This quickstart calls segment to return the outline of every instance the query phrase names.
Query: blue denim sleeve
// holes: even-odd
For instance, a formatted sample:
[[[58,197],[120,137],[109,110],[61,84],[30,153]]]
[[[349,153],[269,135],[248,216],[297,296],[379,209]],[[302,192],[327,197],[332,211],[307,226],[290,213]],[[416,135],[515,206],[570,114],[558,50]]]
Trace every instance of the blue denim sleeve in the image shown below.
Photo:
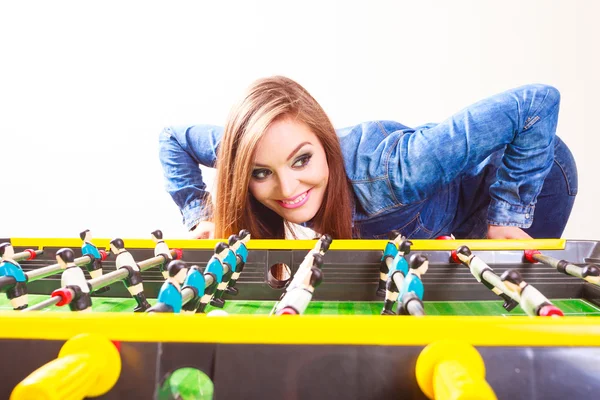
[[[200,222],[209,218],[211,214],[211,204],[210,195],[206,188],[199,165],[215,167],[217,150],[223,133],[223,127],[207,125],[197,125],[188,127],[167,127],[159,134],[159,156],[163,170],[165,181],[165,188],[180,209],[184,224],[189,230]]]
[[[501,165],[497,173],[497,180],[490,188],[491,202],[488,209],[488,224],[528,228],[532,224],[536,199],[541,190],[544,180],[552,166],[554,154],[553,142],[556,130],[560,98],[558,90],[548,85],[529,85],[505,92],[481,101],[464,109],[438,125],[421,127],[413,131],[398,135],[389,135],[388,139],[396,141],[383,149],[388,153],[383,158],[394,193],[400,202],[408,204],[424,200],[450,183],[463,172],[474,168],[494,152],[504,149]]]

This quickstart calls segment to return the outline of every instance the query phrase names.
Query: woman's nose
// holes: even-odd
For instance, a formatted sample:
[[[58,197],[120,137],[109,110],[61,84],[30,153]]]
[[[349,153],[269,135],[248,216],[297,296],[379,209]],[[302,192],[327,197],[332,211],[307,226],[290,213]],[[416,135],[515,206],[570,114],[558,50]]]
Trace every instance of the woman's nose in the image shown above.
[[[298,185],[298,181],[292,174],[288,173],[278,174],[279,191],[282,199],[288,199],[293,197],[296,193],[296,189]]]

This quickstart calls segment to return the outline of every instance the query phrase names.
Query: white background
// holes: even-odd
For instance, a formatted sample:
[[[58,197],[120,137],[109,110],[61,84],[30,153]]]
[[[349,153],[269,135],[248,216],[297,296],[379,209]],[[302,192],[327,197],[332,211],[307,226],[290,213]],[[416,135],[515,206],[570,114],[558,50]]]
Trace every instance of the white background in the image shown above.
[[[572,239],[600,239],[600,213],[596,207],[600,186],[596,174],[600,108],[599,3],[594,1],[410,1],[199,2],[171,1],[156,3],[145,1],[43,1],[1,2],[0,9],[0,142],[2,169],[0,237],[76,237],[81,230],[90,228],[96,237],[125,237],[148,238],[152,229],[162,229],[166,237],[185,237],[179,211],[165,191],[157,151],[157,138],[162,126],[199,123],[223,124],[229,109],[254,79],[275,74],[287,75],[305,86],[326,110],[337,128],[373,119],[393,119],[410,126],[442,120],[472,102],[504,90],[527,83],[547,83],[560,89],[562,96],[558,133],[571,148],[578,162],[580,191],[564,237]]]

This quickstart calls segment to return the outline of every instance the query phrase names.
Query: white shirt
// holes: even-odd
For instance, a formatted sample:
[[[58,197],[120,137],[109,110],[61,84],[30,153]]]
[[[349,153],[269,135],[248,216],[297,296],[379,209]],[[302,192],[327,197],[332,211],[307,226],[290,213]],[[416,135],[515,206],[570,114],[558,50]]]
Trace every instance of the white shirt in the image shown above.
[[[125,252],[119,253],[116,257],[115,263],[117,269],[121,268],[125,266],[128,266],[132,268],[136,271],[139,271],[139,268],[136,263],[133,257],[128,251],[123,251]]]
[[[521,294],[521,299],[520,306],[528,315],[532,316],[536,316],[536,310],[541,304],[545,303],[549,303],[548,299],[540,292],[529,284],[522,289]]]
[[[64,270],[61,277],[61,287],[72,286],[78,286],[83,293],[89,293],[89,287],[86,279],[84,273],[80,267],[76,266],[71,266]]]
[[[161,241],[156,244],[154,251],[154,255],[157,256],[163,254],[170,258],[171,258],[169,246],[163,241]]]

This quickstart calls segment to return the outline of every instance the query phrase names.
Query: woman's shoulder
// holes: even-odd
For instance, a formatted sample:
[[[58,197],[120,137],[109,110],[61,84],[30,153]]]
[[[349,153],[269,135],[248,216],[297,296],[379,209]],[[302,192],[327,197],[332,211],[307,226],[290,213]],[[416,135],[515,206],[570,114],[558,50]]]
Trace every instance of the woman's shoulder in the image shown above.
[[[338,130],[346,171],[351,180],[359,180],[370,179],[382,176],[386,173],[382,160],[385,154],[392,150],[397,142],[399,137],[403,135],[405,131],[411,129],[404,125],[394,121],[387,121],[372,121],[366,122],[350,127]]]

